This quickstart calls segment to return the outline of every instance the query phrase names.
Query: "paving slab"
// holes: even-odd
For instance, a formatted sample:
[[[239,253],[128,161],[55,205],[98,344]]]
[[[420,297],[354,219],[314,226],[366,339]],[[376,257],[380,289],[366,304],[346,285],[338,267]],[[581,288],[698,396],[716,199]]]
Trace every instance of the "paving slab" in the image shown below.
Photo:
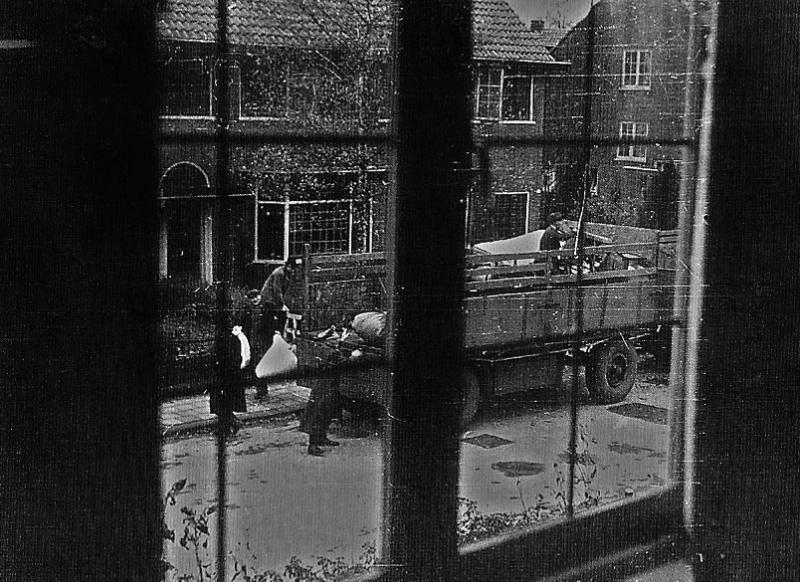
[[[255,387],[250,387],[245,390],[247,412],[236,414],[237,418],[243,421],[264,419],[298,412],[304,410],[311,390],[292,381],[270,385],[268,397],[262,397],[258,394]],[[163,401],[160,405],[160,422],[162,438],[192,431],[210,428],[216,425],[216,416],[210,413],[209,395],[205,393],[200,395],[175,398]]]

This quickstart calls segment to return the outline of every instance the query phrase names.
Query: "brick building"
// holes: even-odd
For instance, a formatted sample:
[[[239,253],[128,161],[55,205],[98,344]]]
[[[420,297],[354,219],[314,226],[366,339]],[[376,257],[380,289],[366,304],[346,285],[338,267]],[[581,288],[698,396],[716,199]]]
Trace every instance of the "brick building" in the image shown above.
[[[587,88],[590,96],[590,137],[599,141],[623,137],[653,140],[656,144],[596,145],[591,148],[588,161],[590,182],[589,211],[592,220],[645,227],[674,228],[677,220],[677,197],[682,148],[656,143],[682,139],[684,133],[686,73],[689,44],[689,14],[682,0],[602,0],[553,49],[554,58],[570,63],[567,74],[550,80],[547,102],[548,134],[552,137],[579,137],[583,136]],[[546,158],[554,173],[546,206],[574,211],[584,189],[585,154],[580,147],[548,148]],[[591,84],[587,87],[588,28],[591,18],[595,23],[592,57]]]
[[[381,250],[385,237],[385,204],[390,181],[388,148],[373,140],[369,145],[347,143],[315,144],[266,144],[247,136],[271,131],[310,137],[320,132],[344,132],[372,138],[388,135],[391,9],[387,0],[244,0],[230,5],[228,71],[229,132],[232,138],[229,199],[233,208],[233,277],[239,279],[300,250],[308,242],[316,253],[351,253]],[[168,0],[158,19],[162,81],[159,202],[161,211],[159,269],[162,278],[213,281],[215,273],[213,248],[218,244],[213,197],[217,187],[215,136],[218,105],[214,96],[222,64],[215,51],[215,0]],[[554,59],[504,0],[476,0],[473,13],[476,143],[495,137],[542,136],[544,124],[544,78],[556,65]],[[539,226],[542,148],[503,146],[489,150],[489,183],[476,190],[469,204],[469,237],[471,242],[519,234]]]

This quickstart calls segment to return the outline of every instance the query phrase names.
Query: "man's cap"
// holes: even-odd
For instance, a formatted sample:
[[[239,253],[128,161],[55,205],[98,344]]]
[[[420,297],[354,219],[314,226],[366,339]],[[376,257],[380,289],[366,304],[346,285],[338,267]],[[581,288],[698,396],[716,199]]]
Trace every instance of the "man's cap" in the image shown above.
[[[553,212],[553,213],[548,214],[546,218],[546,223],[548,226],[553,224],[558,221],[563,219],[564,218],[562,213],[557,212]]]

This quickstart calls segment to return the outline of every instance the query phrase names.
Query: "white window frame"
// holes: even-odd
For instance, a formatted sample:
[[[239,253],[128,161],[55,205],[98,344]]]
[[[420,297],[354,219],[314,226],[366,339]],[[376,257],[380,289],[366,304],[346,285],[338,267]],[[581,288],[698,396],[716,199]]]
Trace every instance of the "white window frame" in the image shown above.
[[[524,75],[508,75],[508,77],[517,78],[522,78],[527,77],[529,81],[529,112],[528,119],[504,119],[503,102],[505,81],[507,76],[503,75],[500,93],[501,97],[500,104],[500,122],[506,124],[536,124],[536,118],[534,108],[535,99],[534,98],[534,76],[532,72]]]
[[[641,162],[646,162],[647,158],[647,146],[640,144],[631,143],[627,144],[620,144],[617,149],[617,159],[621,160]],[[623,121],[620,124],[619,135],[621,139],[628,138],[646,138],[649,134],[649,123],[645,122]],[[639,156],[636,155],[636,148],[641,148],[643,155]],[[644,132],[639,131],[643,126]],[[626,130],[630,127],[630,131]]]
[[[649,90],[651,86],[652,60],[652,51],[645,49],[625,49],[622,56],[621,89],[626,90]],[[629,72],[626,69],[627,61],[629,55],[633,55],[634,72]],[[647,70],[642,70],[646,64]],[[646,55],[646,60],[642,57]]]
[[[476,120],[481,120],[502,121],[502,103],[504,76],[504,70],[502,67],[490,66],[479,68],[476,76],[475,103],[474,115]],[[486,89],[497,88],[499,91],[499,98],[497,108],[497,116],[479,116],[481,89]],[[500,75],[499,85],[491,83],[482,83],[481,78],[482,74],[490,74],[495,71],[499,71]]]
[[[374,246],[374,236],[373,229],[375,218],[375,208],[372,200],[356,200],[348,197],[347,199],[291,200],[256,200],[256,206],[254,236],[254,262],[261,263],[279,263],[288,258],[290,254],[291,240],[291,215],[292,207],[313,204],[321,205],[330,204],[349,204],[348,215],[348,250],[340,253],[329,253],[340,255],[358,254],[360,252],[372,253]],[[270,206],[282,206],[284,210],[282,239],[283,243],[282,248],[283,259],[270,259],[260,258],[258,241],[259,237],[259,207]],[[369,230],[365,239],[366,250],[357,252],[355,248],[355,206],[360,203],[368,204],[367,226]]]
[[[512,75],[506,72],[505,68],[500,66],[485,66],[478,69],[475,81],[475,94],[473,115],[475,120],[484,121],[495,121],[504,124],[536,124],[536,117],[534,107],[535,100],[534,95],[535,86],[533,73]],[[508,77],[515,77],[520,78],[527,77],[529,80],[529,114],[528,119],[504,119],[504,112],[503,107],[505,82]],[[497,88],[499,92],[499,102],[497,108],[497,116],[479,116],[481,89]],[[485,73],[488,74],[495,71],[500,71],[500,79],[499,84],[485,83],[481,82],[481,75]]]
[[[163,63],[164,67],[172,61],[180,63],[185,62],[199,61],[203,67],[207,82],[208,95],[207,96],[208,100],[207,107],[208,115],[198,115],[164,114],[158,115],[162,119],[211,120],[215,119],[213,112],[214,86],[214,82],[212,72],[206,69],[205,60],[200,57],[192,57],[190,58],[181,58],[169,59]]]

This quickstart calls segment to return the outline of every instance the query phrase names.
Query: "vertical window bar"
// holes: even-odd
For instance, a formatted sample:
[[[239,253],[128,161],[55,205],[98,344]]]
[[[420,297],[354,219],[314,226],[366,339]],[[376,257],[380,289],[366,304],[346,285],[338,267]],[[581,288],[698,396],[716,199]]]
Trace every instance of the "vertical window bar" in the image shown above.
[[[218,582],[226,582],[226,539],[227,535],[226,444],[233,404],[232,393],[234,379],[226,371],[230,368],[228,360],[230,356],[226,347],[229,332],[228,311],[229,284],[232,253],[230,235],[230,211],[227,199],[230,190],[229,153],[229,94],[227,89],[229,80],[227,0],[217,0],[216,58],[219,63],[219,81],[214,88],[217,105],[216,120],[216,159],[217,179],[216,200],[218,227],[218,235],[214,253],[219,275],[216,298],[216,352],[218,364],[216,370],[216,388],[221,394],[217,428],[217,546],[216,565]]]
[[[592,147],[590,141],[592,133],[592,94],[594,81],[593,77],[595,41],[595,26],[594,0],[592,0],[587,18],[587,35],[586,66],[584,82],[583,121],[582,126],[584,175],[583,193],[578,221],[578,230],[574,252],[576,259],[576,334],[573,348],[577,353],[582,344],[584,320],[584,292],[582,284],[583,246],[583,238],[587,216],[587,200],[591,187],[590,163]],[[573,358],[571,374],[569,459],[567,499],[567,517],[574,517],[574,501],[575,475],[577,460],[578,390],[579,363],[578,358]]]
[[[471,21],[469,0],[440,0],[433,2],[401,1],[397,26],[397,80],[395,126],[396,147],[396,193],[390,206],[391,241],[387,254],[391,301],[392,335],[388,347],[393,386],[385,448],[383,559],[393,579],[458,581],[456,523],[458,514],[459,426],[463,358],[464,198],[468,189],[471,135],[469,98],[470,90]],[[419,337],[426,337],[426,347],[420,350]]]

